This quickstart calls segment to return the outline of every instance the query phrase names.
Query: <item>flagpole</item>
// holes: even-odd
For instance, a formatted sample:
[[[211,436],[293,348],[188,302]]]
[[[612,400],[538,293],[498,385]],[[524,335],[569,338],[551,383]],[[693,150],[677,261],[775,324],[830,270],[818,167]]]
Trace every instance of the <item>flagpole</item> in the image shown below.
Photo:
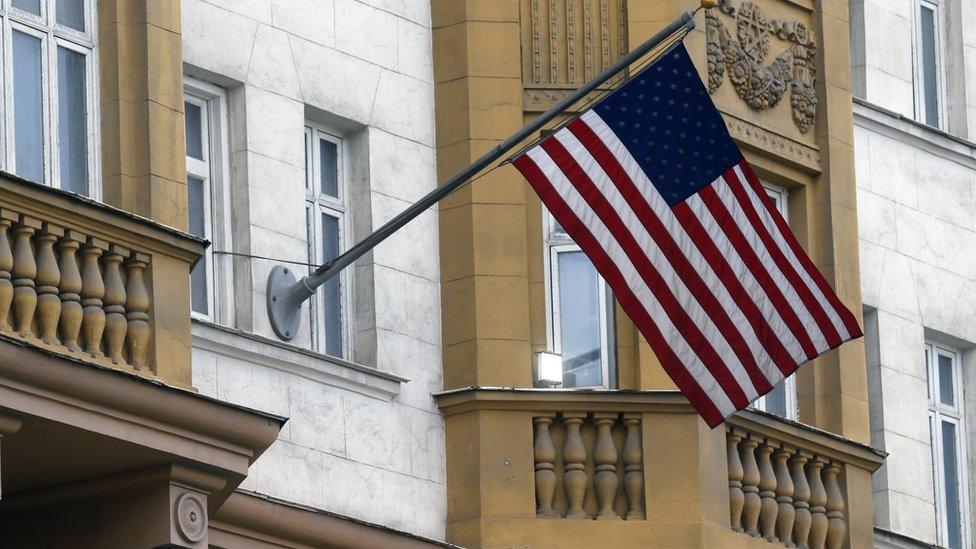
[[[272,328],[280,339],[288,341],[296,337],[300,321],[300,306],[311,297],[320,286],[426,210],[464,185],[480,172],[528,138],[533,136],[547,124],[633,63],[680,31],[688,32],[695,28],[694,12],[686,11],[677,19],[594,78],[570,94],[497,146],[382,226],[335,259],[318,267],[310,274],[297,281],[290,269],[279,265],[273,268],[268,278],[267,293],[267,309]],[[702,7],[710,7],[715,4],[714,0],[702,0]]]

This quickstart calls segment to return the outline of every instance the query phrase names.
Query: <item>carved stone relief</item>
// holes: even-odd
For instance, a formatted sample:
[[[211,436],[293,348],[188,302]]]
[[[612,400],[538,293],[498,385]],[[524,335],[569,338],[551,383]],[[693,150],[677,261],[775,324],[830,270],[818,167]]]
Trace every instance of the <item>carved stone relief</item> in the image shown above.
[[[706,40],[709,90],[712,94],[723,85],[726,76],[740,98],[753,109],[764,110],[777,106],[789,88],[793,120],[801,133],[807,133],[815,123],[817,104],[814,63],[816,48],[811,31],[801,22],[788,22],[768,19],[758,5],[748,0],[737,9],[730,0],[719,0],[718,6],[706,11]],[[772,47],[771,41],[773,37],[787,43],[787,47],[767,65],[767,59]],[[734,34],[723,20],[722,15],[731,18],[730,25],[734,23]]]

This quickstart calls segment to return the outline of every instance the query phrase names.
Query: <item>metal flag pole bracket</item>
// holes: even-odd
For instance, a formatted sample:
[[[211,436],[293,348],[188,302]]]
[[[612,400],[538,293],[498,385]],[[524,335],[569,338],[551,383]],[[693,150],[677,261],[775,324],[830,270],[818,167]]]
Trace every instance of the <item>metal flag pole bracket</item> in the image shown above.
[[[290,341],[296,336],[300,325],[301,305],[311,297],[320,286],[423,212],[468,182],[475,176],[528,138],[533,136],[568,108],[584,98],[620,72],[679,32],[689,32],[695,28],[694,12],[688,11],[659,32],[623,57],[613,65],[553,106],[520,130],[405,210],[351,248],[331,261],[318,267],[310,274],[298,280],[290,268],[279,266],[274,267],[269,275],[267,287],[267,309],[272,329],[281,340]],[[713,7],[715,0],[702,0],[702,8]]]

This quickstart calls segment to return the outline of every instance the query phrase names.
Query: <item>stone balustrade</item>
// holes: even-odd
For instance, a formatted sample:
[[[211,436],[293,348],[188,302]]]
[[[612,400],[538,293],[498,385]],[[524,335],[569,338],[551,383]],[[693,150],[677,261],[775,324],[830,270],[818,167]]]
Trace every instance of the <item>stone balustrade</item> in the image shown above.
[[[0,173],[0,334],[55,353],[106,366],[164,379],[177,384],[189,385],[189,270],[206,243],[195,238],[82,197],[33,184]]]
[[[832,457],[791,445],[775,438],[730,425],[726,431],[730,519],[731,530],[790,547],[817,549],[839,549],[844,546],[847,532],[846,503],[840,488],[843,463]]]
[[[612,520],[641,520],[645,518],[643,495],[644,488],[641,425],[641,413],[593,412],[564,412],[534,416],[534,452],[537,517],[554,518]]]

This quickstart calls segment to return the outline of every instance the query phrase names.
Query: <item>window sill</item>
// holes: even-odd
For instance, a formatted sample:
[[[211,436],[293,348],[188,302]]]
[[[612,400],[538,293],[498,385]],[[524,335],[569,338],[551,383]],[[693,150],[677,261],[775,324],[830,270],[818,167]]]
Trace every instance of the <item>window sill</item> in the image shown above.
[[[192,347],[221,355],[247,361],[302,377],[322,384],[345,389],[378,399],[389,401],[399,394],[401,384],[409,381],[408,379],[368,367],[325,355],[250,333],[222,326],[194,318],[192,322]]]

